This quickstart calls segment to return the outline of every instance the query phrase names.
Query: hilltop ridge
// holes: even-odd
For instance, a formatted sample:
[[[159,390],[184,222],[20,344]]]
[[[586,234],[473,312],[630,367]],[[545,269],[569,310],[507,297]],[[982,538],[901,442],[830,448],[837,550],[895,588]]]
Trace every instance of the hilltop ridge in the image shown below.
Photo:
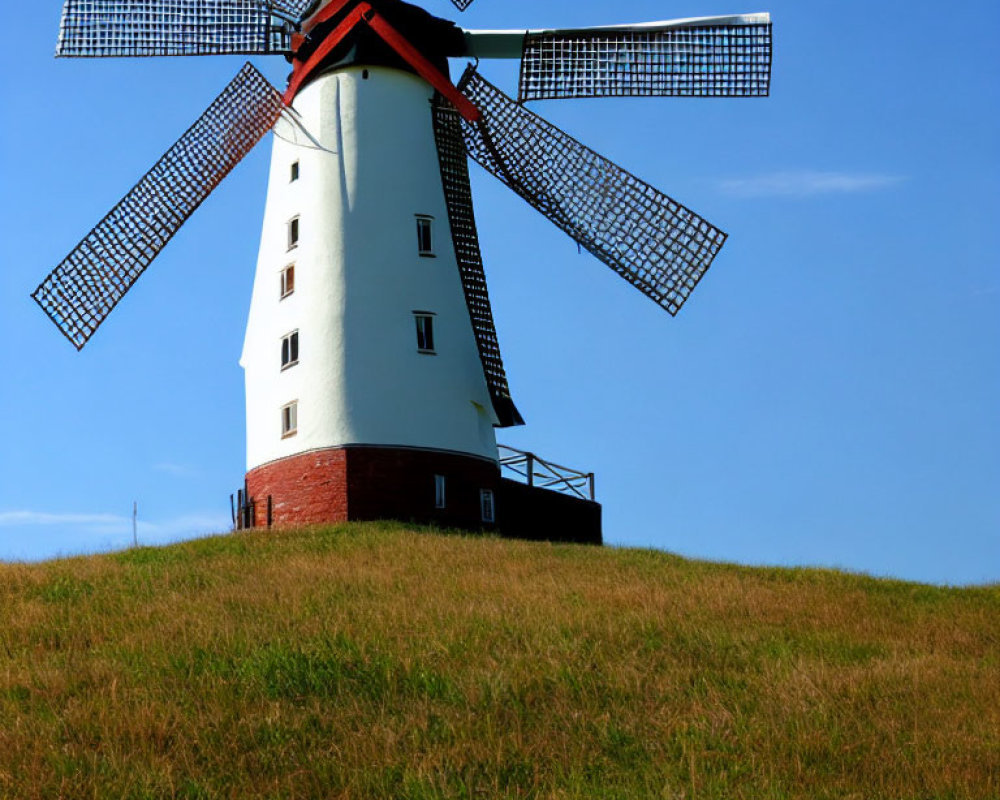
[[[416,531],[394,524],[356,524],[295,531],[220,536],[175,545],[35,564],[0,564],[0,797],[353,798],[986,798],[1000,795],[1000,586],[948,589],[822,570],[751,568],[693,561],[654,551],[544,544]]]

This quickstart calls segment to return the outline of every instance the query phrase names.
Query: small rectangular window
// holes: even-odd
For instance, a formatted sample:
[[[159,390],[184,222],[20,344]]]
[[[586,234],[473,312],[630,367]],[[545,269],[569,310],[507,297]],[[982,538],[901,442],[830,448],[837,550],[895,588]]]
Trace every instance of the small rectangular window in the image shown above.
[[[423,257],[434,257],[433,245],[432,228],[433,218],[428,216],[422,216],[418,215],[416,218],[418,250],[418,254]]]
[[[290,250],[298,246],[299,240],[299,217],[296,216],[287,222],[287,231],[288,249]]]
[[[435,508],[442,509],[446,507],[446,480],[444,475],[434,475],[435,489]]]
[[[424,353],[434,353],[433,315],[426,312],[414,312],[416,327],[417,343],[418,351]]]
[[[286,266],[281,272],[280,279],[280,298],[282,299],[293,293],[295,288],[295,269],[294,264]]]
[[[281,341],[281,368],[285,369],[298,363],[299,353],[299,335],[297,330],[283,337]]]
[[[299,161],[294,161],[290,166],[290,182],[298,181],[299,177]]]
[[[491,523],[495,522],[495,516],[494,493],[492,489],[483,489],[480,491],[481,511],[481,518],[483,522]]]
[[[281,423],[282,439],[296,434],[297,430],[297,400],[282,407],[281,412]]]

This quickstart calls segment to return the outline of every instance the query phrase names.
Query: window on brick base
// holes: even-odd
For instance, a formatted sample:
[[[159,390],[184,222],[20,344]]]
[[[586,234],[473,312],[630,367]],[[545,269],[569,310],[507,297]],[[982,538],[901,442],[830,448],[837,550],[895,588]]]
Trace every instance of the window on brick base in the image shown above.
[[[442,509],[446,507],[446,480],[444,475],[434,475],[435,493],[435,508]]]
[[[493,490],[489,489],[483,489],[480,491],[481,511],[481,518],[483,522],[491,523],[495,522],[495,503]]]
[[[286,405],[281,408],[281,424],[282,438],[290,437],[297,433],[297,401],[294,401]]]

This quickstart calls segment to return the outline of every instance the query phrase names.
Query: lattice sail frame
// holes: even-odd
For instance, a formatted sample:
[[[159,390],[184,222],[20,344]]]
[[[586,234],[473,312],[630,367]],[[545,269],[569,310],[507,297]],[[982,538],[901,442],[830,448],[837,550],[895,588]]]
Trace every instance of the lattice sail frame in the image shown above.
[[[301,20],[303,16],[318,0],[270,0],[269,4],[277,12],[282,12],[290,18],[297,21]]]
[[[458,86],[483,114],[478,123],[461,122],[469,155],[604,263],[674,316],[704,275],[727,238],[726,234],[686,207],[595,152],[509,98],[469,66]]]
[[[463,139],[459,113],[439,96],[435,99],[434,116],[434,128],[444,192],[448,213],[453,244],[472,325],[490,396],[501,427],[523,425],[524,421],[512,400],[501,354],[489,297],[474,214],[467,156]]]
[[[290,50],[290,26],[278,17],[295,20],[312,4],[310,0],[150,0],[66,0],[62,13],[56,55],[70,57],[125,57],[284,53]]]
[[[772,28],[769,14],[681,21],[668,28],[635,26],[634,28],[531,32],[524,37],[519,86],[519,101],[565,98],[634,96],[763,97],[769,94],[772,53]]]
[[[211,192],[273,126],[283,109],[280,93],[248,62],[187,132],[158,160],[153,167],[41,283],[32,296],[79,351],[180,227]]]

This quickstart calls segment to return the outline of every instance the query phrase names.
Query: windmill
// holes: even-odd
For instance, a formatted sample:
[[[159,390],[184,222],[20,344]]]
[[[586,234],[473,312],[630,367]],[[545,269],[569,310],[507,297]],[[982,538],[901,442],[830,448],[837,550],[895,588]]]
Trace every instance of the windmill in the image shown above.
[[[672,315],[678,312],[727,239],[719,228],[528,110],[526,102],[542,99],[638,96],[759,97],[769,94],[772,28],[768,14],[700,18],[601,28],[505,31],[469,31],[400,0],[65,0],[57,50],[59,56],[283,55],[293,66],[286,89],[279,92],[249,62],[192,126],[44,280],[32,296],[77,349],[82,347],[195,209],[269,130],[275,132],[260,249],[241,364],[246,376],[247,428],[246,498],[266,504],[268,525],[387,517],[506,529],[590,528],[585,538],[600,540],[599,507],[528,487],[501,480],[494,428],[524,424],[510,394],[491,311],[472,206],[469,156],[578,243]],[[520,59],[518,97],[511,98],[479,74],[480,59]],[[456,84],[450,80],[448,58],[473,58]],[[451,0],[462,11],[473,0]]]

